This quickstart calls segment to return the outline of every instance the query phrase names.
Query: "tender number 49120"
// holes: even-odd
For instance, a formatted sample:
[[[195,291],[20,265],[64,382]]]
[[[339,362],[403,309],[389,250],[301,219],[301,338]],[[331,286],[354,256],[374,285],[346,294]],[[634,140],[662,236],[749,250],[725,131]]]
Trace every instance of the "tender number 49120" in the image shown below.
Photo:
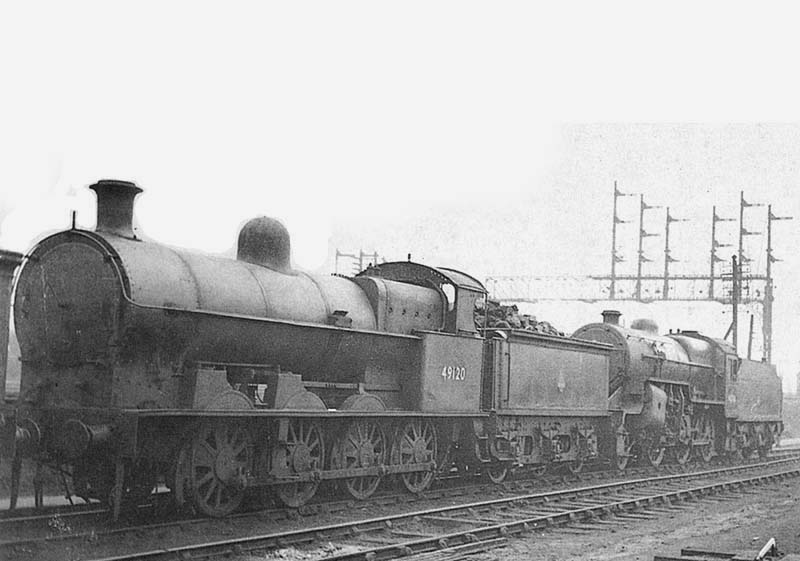
[[[446,380],[465,380],[466,374],[466,370],[464,367],[452,366],[444,366],[442,370],[441,376]]]

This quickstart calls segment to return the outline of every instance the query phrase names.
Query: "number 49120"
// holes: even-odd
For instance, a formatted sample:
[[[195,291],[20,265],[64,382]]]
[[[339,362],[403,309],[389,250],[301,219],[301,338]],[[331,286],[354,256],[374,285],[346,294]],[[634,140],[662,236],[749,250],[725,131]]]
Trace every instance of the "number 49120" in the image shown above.
[[[464,367],[452,366],[444,366],[442,370],[441,376],[446,380],[459,380],[457,381],[465,380],[466,374],[466,370]]]

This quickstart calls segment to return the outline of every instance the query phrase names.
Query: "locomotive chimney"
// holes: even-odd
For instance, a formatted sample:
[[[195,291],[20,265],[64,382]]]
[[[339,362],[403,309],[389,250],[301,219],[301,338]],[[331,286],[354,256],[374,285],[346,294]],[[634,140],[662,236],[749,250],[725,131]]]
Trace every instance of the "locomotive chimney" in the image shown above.
[[[619,319],[621,315],[621,312],[614,310],[604,310],[602,313],[603,323],[614,325],[619,325]]]
[[[10,312],[10,302],[12,287],[12,281],[15,270],[22,260],[22,255],[18,253],[4,250],[0,250],[0,404],[4,403],[5,397],[9,342]]]
[[[135,238],[133,231],[133,212],[134,198],[143,191],[133,182],[114,180],[101,180],[89,187],[96,192],[98,202],[97,211],[97,223],[96,230],[128,238]]]
[[[261,216],[248,221],[241,229],[238,238],[237,259],[243,261],[267,267],[282,272],[291,272],[291,250],[290,237],[288,231],[282,223],[275,219]]]

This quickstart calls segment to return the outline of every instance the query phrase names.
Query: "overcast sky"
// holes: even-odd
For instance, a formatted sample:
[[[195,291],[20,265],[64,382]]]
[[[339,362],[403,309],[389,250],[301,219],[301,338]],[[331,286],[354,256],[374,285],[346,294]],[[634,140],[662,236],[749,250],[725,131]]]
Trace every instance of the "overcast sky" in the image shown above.
[[[139,230],[152,240],[214,253],[230,253],[240,224],[255,214],[280,217],[291,230],[296,266],[329,273],[334,249],[370,251],[463,269],[483,279],[488,274],[595,274],[608,272],[612,183],[616,178],[623,190],[645,194],[649,203],[671,206],[675,215],[693,220],[673,227],[674,272],[706,272],[711,205],[727,216],[736,216],[740,189],[750,201],[772,203],[778,213],[800,216],[799,180],[800,128],[797,123],[796,25],[790,11],[732,3],[672,2],[656,8],[641,2],[579,3],[372,2],[202,3],[25,3],[0,6],[0,247],[24,251],[45,231],[66,227],[73,208],[82,227],[94,225],[94,196],[85,186],[106,177],[134,180],[145,189],[136,206]],[[788,379],[800,368],[800,301],[797,295],[799,221],[776,224],[775,253],[786,261],[776,264],[776,362]],[[595,318],[596,309],[534,311],[569,330]],[[681,312],[650,308],[627,312],[661,317],[665,328],[705,319],[699,308]],[[624,272],[631,272],[633,229],[623,231]],[[756,268],[764,265],[763,237],[747,244]],[[753,230],[763,230],[764,209],[748,214]],[[718,310],[708,322],[721,336],[727,327]],[[635,201],[625,200],[622,214],[635,218]],[[659,240],[648,248],[660,271]],[[653,230],[663,229],[663,214],[653,214]]]

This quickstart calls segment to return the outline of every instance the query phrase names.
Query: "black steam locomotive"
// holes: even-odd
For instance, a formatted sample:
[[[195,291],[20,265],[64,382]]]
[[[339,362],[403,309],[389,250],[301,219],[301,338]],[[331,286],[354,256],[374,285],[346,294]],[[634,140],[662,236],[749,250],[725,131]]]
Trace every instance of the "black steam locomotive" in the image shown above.
[[[143,241],[132,232],[133,200],[141,190],[127,181],[101,181],[92,186],[99,200],[96,231],[72,229],[45,238],[27,255],[16,279],[14,314],[23,363],[19,401],[2,411],[2,451],[18,465],[23,456],[70,474],[74,495],[119,505],[143,499],[161,481],[170,488],[175,501],[211,516],[224,516],[239,506],[248,488],[262,488],[287,505],[298,506],[309,500],[324,482],[334,482],[358,500],[371,496],[385,478],[399,480],[411,492],[424,491],[441,471],[481,472],[500,482],[512,468],[580,470],[588,462],[609,461],[622,470],[633,458],[659,464],[668,452],[676,461],[769,450],[781,429],[779,380],[771,366],[739,359],[727,344],[688,331],[662,338],[646,331],[622,328],[613,321],[584,326],[572,338],[494,325],[474,313],[487,307],[486,290],[478,280],[462,272],[410,262],[375,264],[353,278],[310,275],[291,269],[289,234],[278,221],[257,217],[240,231],[236,260],[194,254]]]

